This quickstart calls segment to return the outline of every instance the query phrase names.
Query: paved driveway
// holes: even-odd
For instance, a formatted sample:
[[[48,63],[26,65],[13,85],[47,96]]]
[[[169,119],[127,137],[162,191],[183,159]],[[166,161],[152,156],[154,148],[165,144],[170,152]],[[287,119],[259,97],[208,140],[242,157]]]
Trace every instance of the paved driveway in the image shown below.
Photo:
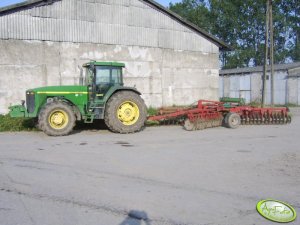
[[[260,199],[273,198],[288,202],[300,213],[300,117],[296,114],[291,125],[255,126],[244,126],[234,130],[221,127],[201,131],[187,132],[178,126],[146,128],[143,132],[129,135],[113,134],[106,130],[96,131],[84,131],[65,137],[49,137],[40,132],[0,133],[0,224],[7,225],[114,225],[168,224],[257,225],[272,224],[257,213],[255,209],[256,204]],[[299,220],[290,224],[299,224]]]

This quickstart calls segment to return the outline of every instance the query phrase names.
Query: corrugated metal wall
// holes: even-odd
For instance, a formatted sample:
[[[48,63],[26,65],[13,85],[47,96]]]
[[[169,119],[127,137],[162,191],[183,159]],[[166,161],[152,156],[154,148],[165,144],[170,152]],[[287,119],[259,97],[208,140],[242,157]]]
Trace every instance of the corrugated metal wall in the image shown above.
[[[244,98],[246,102],[246,103],[250,103],[252,101],[251,98],[251,77],[248,73],[248,75],[244,75],[240,77],[240,82],[239,80],[240,86],[240,91],[239,96],[240,98]]]
[[[222,97],[224,97],[224,77],[223,76],[219,76],[219,95],[220,99]]]
[[[48,5],[26,9],[6,15],[0,16],[0,39],[46,40],[48,41],[79,42],[127,45],[134,45],[150,47],[170,48],[172,49],[211,52],[218,53],[218,47],[173,19],[157,10],[138,0],[61,0]]]
[[[252,88],[251,81],[251,76],[257,76],[255,79],[261,80],[261,73],[256,73],[252,74],[241,75],[220,76],[220,85],[222,85],[221,89],[225,92],[229,89],[229,96],[224,96],[224,94],[219,97],[231,97],[244,98],[247,104],[252,101],[256,101],[261,98],[262,81],[260,81],[260,86],[253,86]],[[283,105],[288,103],[288,89],[289,89],[287,81],[288,77],[286,72],[276,71],[274,75],[275,79],[274,80],[274,103]],[[270,87],[271,81],[269,78],[266,82],[266,104],[271,104],[271,96]],[[229,78],[229,86],[226,86],[224,80]],[[300,89],[298,84],[298,99],[300,98]],[[298,104],[300,103],[298,100]],[[299,79],[298,80],[299,85]]]
[[[297,89],[298,97],[298,105],[300,105],[300,78],[298,78],[298,91]]]
[[[221,96],[220,94],[220,97],[227,97],[240,98],[244,98],[247,104],[251,102],[251,79],[250,75],[243,75],[241,76],[231,76],[224,78],[226,77],[221,76],[220,79],[221,80],[220,85],[220,89],[224,90],[223,91]],[[229,79],[229,96],[224,96],[224,94],[226,87],[224,87],[224,79]]]

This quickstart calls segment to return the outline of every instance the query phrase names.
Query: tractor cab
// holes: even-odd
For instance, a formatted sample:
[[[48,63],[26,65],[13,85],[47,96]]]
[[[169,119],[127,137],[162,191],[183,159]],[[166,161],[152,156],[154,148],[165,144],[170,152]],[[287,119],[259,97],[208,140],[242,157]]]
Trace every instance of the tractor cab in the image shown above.
[[[83,68],[81,76],[81,85],[88,86],[90,95],[90,100],[92,101],[99,100],[103,100],[109,90],[113,87],[123,86],[123,80],[122,71],[126,64],[121,63],[111,62],[91,62],[83,65]]]

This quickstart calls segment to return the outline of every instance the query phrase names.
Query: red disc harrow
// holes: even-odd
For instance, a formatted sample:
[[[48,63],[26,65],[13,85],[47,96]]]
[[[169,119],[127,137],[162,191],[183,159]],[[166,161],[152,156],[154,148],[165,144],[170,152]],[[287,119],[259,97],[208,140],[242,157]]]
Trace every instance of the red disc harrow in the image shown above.
[[[148,117],[148,121],[157,121],[163,124],[170,124],[181,123],[186,130],[201,130],[207,128],[221,126],[222,124],[230,128],[237,128],[241,124],[245,125],[258,124],[286,124],[291,122],[291,117],[288,112],[288,108],[284,107],[268,108],[262,108],[247,106],[237,106],[233,104],[228,107],[228,105],[225,106],[224,102],[213,101],[205,100],[199,100],[197,105],[187,108],[175,108],[164,110],[165,109],[160,110],[159,115],[152,116]]]

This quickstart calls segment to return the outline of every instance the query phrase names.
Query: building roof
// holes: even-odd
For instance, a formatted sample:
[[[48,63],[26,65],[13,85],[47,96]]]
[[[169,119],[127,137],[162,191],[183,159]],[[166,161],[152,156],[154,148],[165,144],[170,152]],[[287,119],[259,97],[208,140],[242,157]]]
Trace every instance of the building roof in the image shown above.
[[[258,72],[263,72],[263,66],[259,66],[257,67],[250,67],[242,68],[230,69],[226,69],[222,70],[219,72],[220,76],[233,75],[239,75]],[[289,70],[297,68],[300,68],[300,62],[293,62],[295,63],[283,64],[278,64],[274,65],[274,69],[275,71],[284,70]],[[270,71],[270,66],[268,66],[268,71]]]
[[[194,31],[212,42],[217,45],[220,49],[221,50],[227,51],[232,49],[231,47],[221,40],[210,34],[202,29],[198,27],[194,24],[184,19],[177,14],[168,9],[163,6],[152,0],[139,0],[141,1],[152,6],[153,7],[166,14],[178,22]],[[56,1],[62,1],[60,0],[28,0],[23,2],[15,4],[0,8],[0,15],[3,14],[18,11],[24,8],[40,6],[50,4]]]

